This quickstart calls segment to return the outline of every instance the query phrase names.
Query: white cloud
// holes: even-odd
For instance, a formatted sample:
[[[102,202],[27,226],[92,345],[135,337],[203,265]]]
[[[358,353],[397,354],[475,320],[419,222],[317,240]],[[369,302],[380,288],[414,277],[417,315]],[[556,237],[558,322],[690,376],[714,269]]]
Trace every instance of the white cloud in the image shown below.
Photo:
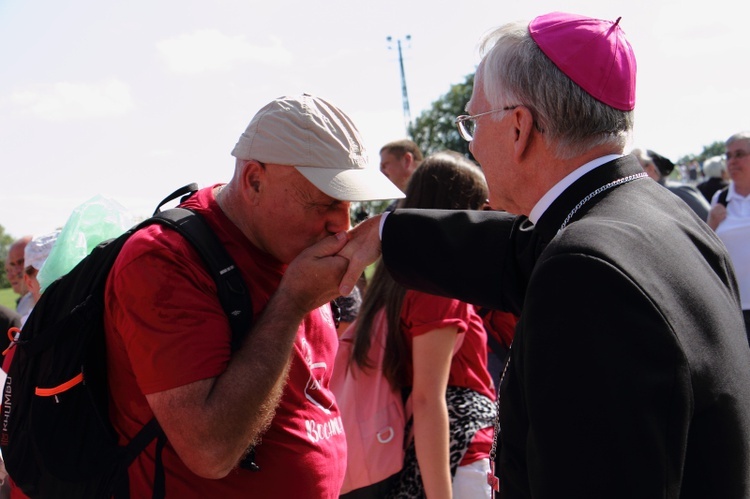
[[[161,41],[157,43],[157,48],[170,70],[180,73],[196,73],[206,71],[223,70],[230,69],[235,63],[254,62],[271,65],[284,66],[289,65],[292,61],[292,54],[283,46],[278,38],[272,38],[271,46],[257,46],[246,41],[244,36],[228,36],[216,30],[210,29],[204,29],[192,33]]]
[[[124,83],[115,79],[111,79],[100,83],[82,83],[60,82],[23,91],[14,92],[11,96],[11,101],[16,105],[42,119],[53,121],[63,121],[73,119],[85,119],[125,115],[135,106],[128,86]]]

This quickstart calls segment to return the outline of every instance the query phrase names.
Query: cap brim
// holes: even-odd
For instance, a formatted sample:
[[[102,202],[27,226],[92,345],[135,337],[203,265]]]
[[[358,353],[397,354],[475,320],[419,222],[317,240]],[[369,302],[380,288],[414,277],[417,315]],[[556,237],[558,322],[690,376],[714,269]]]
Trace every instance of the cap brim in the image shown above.
[[[343,201],[367,201],[397,199],[405,197],[404,193],[400,190],[386,177],[379,171],[371,168],[353,169],[343,169],[295,166],[295,168],[309,181],[325,194],[335,199]]]

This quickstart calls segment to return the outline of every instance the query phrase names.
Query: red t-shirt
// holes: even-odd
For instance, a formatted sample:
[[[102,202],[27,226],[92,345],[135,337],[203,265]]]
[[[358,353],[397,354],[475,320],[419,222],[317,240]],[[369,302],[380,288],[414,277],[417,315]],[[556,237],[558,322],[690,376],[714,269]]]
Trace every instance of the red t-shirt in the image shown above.
[[[496,310],[489,310],[483,319],[483,323],[488,334],[491,334],[498,343],[505,348],[509,349],[515,333],[515,327],[518,319],[513,313]]]
[[[110,415],[124,445],[154,416],[143,394],[160,392],[221,374],[229,361],[231,333],[227,319],[219,303],[214,283],[193,247],[174,231],[153,224],[131,237],[119,255],[107,282],[105,298],[105,322],[111,403]],[[296,336],[288,381],[271,425],[256,450],[256,462],[262,469],[258,472],[237,469],[221,480],[210,480],[196,476],[183,463],[168,442],[163,451],[167,497],[216,497],[222,499],[256,497],[337,497],[343,478],[346,460],[346,442],[340,417],[329,383],[338,341],[330,308],[326,305],[306,315]],[[259,315],[278,286],[286,266],[254,247],[220,209],[214,198],[212,187],[200,191],[183,205],[203,214],[243,274],[251,296],[255,318]],[[131,496],[150,497],[153,483],[155,445],[153,444],[130,466]]]
[[[469,388],[495,401],[495,394],[492,380],[487,370],[487,339],[482,320],[472,305],[457,300],[410,290],[406,294],[401,311],[401,326],[406,336],[407,346],[410,352],[407,370],[410,380],[412,375],[411,351],[414,337],[445,327],[457,327],[459,335],[463,336],[461,345],[453,356],[449,374],[448,385]],[[464,465],[488,457],[492,442],[493,428],[489,427],[477,432],[460,464]]]

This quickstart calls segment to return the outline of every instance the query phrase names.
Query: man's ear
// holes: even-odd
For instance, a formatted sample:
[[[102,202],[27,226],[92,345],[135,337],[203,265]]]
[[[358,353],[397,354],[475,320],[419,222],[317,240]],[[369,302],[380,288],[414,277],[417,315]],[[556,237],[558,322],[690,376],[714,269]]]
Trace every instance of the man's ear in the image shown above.
[[[512,132],[514,135],[514,159],[518,160],[522,159],[529,149],[531,145],[532,138],[534,131],[534,117],[530,110],[524,106],[519,106],[512,110]]]
[[[415,163],[413,154],[409,152],[405,152],[403,156],[403,157],[405,164],[405,170],[411,172],[415,169]]]
[[[255,160],[247,160],[242,167],[241,184],[242,191],[247,195],[256,196],[261,190],[265,177],[266,170],[263,164]]]

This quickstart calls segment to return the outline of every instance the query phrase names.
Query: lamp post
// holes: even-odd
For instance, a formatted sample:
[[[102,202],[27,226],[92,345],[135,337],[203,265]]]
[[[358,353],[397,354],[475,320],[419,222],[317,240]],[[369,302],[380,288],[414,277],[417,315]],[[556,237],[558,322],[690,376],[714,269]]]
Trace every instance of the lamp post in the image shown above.
[[[400,72],[401,80],[402,100],[406,133],[408,134],[408,128],[411,122],[409,103],[404,68],[402,52],[402,41],[399,37],[396,41],[398,53]],[[405,35],[405,42],[410,42],[411,39],[411,35]],[[388,36],[387,41],[392,45],[393,38],[394,37]],[[390,44],[389,49],[393,48]]]

